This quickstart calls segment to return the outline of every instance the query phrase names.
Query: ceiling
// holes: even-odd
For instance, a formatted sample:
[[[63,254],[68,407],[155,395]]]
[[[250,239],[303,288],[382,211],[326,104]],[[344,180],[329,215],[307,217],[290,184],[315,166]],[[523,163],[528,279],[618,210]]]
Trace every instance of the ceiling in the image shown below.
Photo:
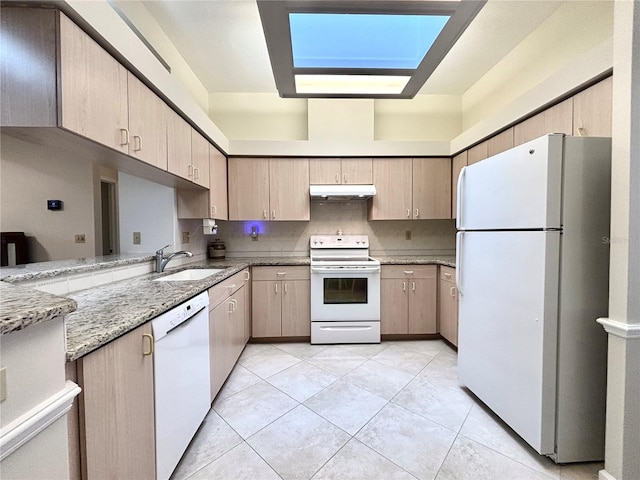
[[[257,5],[254,0],[153,0],[141,2],[166,34],[207,90],[211,93],[277,93]],[[562,5],[564,1],[524,0],[489,0],[483,8],[424,85],[419,94],[461,95]]]

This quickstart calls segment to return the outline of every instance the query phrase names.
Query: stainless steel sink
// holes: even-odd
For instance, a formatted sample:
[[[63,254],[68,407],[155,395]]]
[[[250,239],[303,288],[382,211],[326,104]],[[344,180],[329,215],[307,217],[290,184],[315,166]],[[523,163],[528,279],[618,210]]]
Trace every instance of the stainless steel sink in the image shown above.
[[[201,269],[188,269],[177,272],[173,274],[154,279],[154,281],[190,281],[201,280],[212,275],[214,275],[224,270],[225,269],[215,269],[203,268]]]

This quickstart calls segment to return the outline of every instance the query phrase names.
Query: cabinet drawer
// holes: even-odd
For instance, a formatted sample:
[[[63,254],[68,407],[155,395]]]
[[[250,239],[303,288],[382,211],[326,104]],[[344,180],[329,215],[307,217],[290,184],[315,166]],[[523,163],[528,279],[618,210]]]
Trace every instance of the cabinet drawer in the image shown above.
[[[383,265],[381,269],[381,278],[437,278],[437,265]]]
[[[450,267],[441,265],[440,268],[440,277],[439,275],[440,280],[441,280],[455,284],[455,268]]]
[[[248,279],[249,270],[247,269],[237,273],[209,289],[209,310],[211,310],[235,292],[245,284]]]
[[[268,266],[270,267],[253,267],[253,280],[258,281],[289,280],[310,280],[310,267],[306,266],[290,266],[274,267]]]

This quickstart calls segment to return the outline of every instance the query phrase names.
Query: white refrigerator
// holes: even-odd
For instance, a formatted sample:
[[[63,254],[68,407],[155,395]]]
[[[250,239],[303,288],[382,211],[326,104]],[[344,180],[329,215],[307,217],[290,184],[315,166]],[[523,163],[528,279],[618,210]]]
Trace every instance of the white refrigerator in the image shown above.
[[[457,284],[459,292],[459,325],[458,364],[460,381],[540,454],[549,456],[558,463],[603,460],[604,447],[607,336],[595,319],[608,316],[608,292],[611,141],[607,138],[572,137],[552,133],[463,169],[458,181],[457,242]]]

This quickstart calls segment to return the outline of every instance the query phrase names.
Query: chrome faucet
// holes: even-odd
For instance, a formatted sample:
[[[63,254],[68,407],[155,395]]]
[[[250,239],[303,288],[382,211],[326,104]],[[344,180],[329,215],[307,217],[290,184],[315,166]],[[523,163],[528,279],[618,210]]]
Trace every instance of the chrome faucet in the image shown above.
[[[167,245],[156,251],[156,272],[163,272],[166,266],[169,262],[171,260],[177,256],[184,255],[188,257],[192,257],[194,255],[188,251],[180,251],[172,253],[165,257],[164,254],[164,249],[171,245]]]

